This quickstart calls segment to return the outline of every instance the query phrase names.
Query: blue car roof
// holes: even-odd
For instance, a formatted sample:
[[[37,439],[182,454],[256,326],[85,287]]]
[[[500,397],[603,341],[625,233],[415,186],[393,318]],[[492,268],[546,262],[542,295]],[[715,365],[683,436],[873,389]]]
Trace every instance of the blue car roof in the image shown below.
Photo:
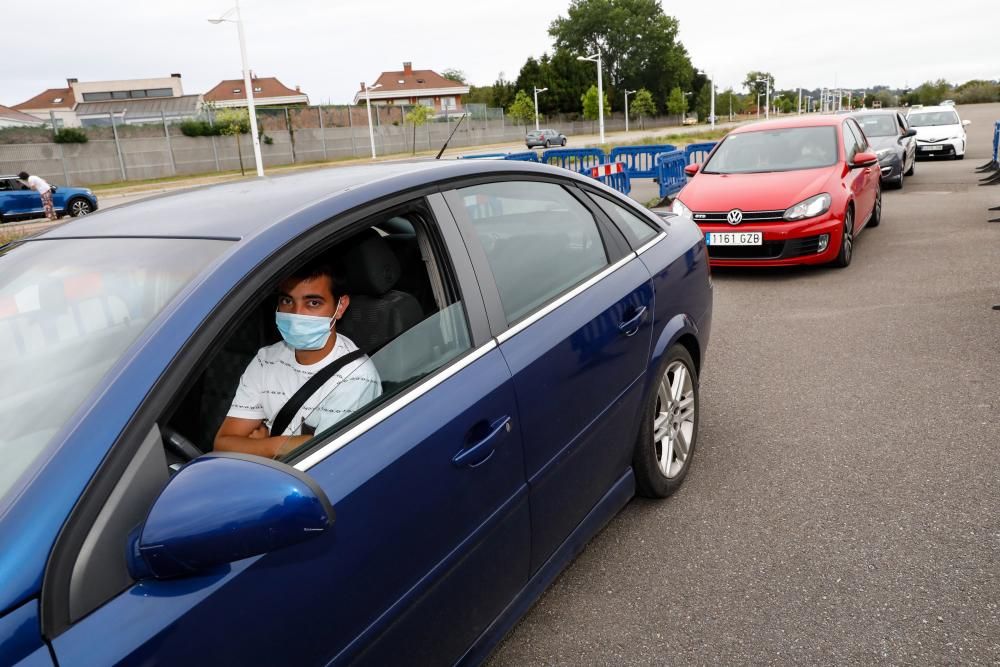
[[[244,239],[274,225],[306,206],[337,199],[344,203],[336,209],[346,210],[378,198],[432,183],[469,175],[493,172],[545,172],[568,176],[573,172],[553,167],[498,160],[426,160],[428,161],[352,166],[240,181],[174,192],[111,208],[54,228],[36,237],[45,239],[66,238],[134,236],[157,237],[198,237]]]

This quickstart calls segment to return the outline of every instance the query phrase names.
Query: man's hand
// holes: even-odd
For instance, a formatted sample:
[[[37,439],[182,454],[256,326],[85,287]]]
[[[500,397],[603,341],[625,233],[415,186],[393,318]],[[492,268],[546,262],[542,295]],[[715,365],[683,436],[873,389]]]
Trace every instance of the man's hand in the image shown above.
[[[262,420],[242,419],[227,416],[214,439],[214,451],[232,451],[272,458],[277,458],[293,450],[310,439],[310,436],[283,436],[271,437],[267,428]]]

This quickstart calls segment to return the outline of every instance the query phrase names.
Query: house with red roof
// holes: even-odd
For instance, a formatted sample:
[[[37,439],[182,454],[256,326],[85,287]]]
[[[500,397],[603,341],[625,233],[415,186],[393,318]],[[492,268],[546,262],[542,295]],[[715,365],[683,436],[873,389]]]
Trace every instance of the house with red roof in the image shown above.
[[[450,80],[431,70],[414,70],[411,62],[404,62],[402,71],[383,71],[368,91],[372,105],[404,105],[411,106],[419,104],[433,108],[435,112],[458,111],[462,110],[462,96],[469,93],[469,86]],[[359,90],[354,97],[354,104],[364,103],[366,98],[363,81]]]
[[[0,104],[0,128],[11,127],[43,127],[46,122],[33,116]]]
[[[259,107],[270,106],[286,106],[305,105],[309,104],[308,96],[296,85],[294,89],[287,87],[275,77],[259,77],[252,75],[251,81],[255,106]],[[242,79],[224,80],[203,95],[204,102],[209,103],[216,107],[247,107],[247,101],[246,82]]]

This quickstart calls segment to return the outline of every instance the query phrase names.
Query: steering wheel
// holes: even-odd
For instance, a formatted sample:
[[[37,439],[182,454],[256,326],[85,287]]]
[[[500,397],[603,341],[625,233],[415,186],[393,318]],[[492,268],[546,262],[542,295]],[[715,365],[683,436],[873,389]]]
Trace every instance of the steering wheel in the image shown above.
[[[168,426],[161,426],[160,430],[166,447],[173,453],[181,458],[186,462],[190,461],[200,456],[204,453],[189,440],[178,432]]]

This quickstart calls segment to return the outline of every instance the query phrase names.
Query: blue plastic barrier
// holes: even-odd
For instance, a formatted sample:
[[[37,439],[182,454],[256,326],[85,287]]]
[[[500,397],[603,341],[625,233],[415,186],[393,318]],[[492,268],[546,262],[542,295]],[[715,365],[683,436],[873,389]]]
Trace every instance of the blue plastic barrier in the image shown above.
[[[507,154],[504,158],[505,160],[516,161],[539,162],[538,154],[534,151],[525,151],[521,152]]]
[[[616,147],[611,150],[609,157],[610,162],[620,162],[624,163],[630,178],[656,178],[657,170],[655,158],[657,154],[677,150],[674,145],[649,145],[647,146],[630,146]]]
[[[607,161],[607,157],[602,150],[594,148],[572,149],[560,148],[546,150],[542,155],[540,162],[568,169],[589,175],[589,168],[602,164]]]
[[[993,149],[993,153],[992,157],[994,163],[998,162],[998,157],[1000,157],[1000,121],[996,121],[994,126]]]
[[[630,195],[631,185],[631,180],[624,163],[612,163],[608,164],[600,165],[584,172],[586,174],[608,186],[626,195]],[[612,173],[603,174],[606,170]]]
[[[688,165],[688,157],[685,151],[676,150],[656,155],[657,173],[657,181],[659,185],[659,192],[661,199],[669,195],[674,196],[686,185],[686,175],[683,168]]]
[[[685,148],[685,156],[687,160],[687,164],[703,163],[718,142],[702,142],[690,144]]]
[[[490,153],[486,154],[482,154],[468,155],[459,156],[459,159],[505,159],[508,154],[504,153]]]

